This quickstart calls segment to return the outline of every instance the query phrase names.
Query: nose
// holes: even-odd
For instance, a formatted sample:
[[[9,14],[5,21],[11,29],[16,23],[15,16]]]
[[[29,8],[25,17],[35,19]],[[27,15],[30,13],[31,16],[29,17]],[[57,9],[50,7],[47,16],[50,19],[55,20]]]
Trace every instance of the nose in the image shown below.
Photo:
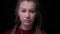
[[[30,19],[30,13],[28,12],[26,12],[26,18],[29,19]]]

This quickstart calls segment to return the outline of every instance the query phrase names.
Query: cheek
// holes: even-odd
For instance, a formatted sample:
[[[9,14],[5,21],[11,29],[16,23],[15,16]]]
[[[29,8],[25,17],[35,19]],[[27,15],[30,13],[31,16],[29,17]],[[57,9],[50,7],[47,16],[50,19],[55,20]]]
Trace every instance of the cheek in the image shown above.
[[[23,21],[24,17],[24,14],[20,12],[18,12],[18,15],[21,21]]]
[[[36,14],[31,14],[31,19],[33,22],[36,17]]]
[[[20,11],[19,10],[18,15],[19,17],[23,17],[25,15]]]

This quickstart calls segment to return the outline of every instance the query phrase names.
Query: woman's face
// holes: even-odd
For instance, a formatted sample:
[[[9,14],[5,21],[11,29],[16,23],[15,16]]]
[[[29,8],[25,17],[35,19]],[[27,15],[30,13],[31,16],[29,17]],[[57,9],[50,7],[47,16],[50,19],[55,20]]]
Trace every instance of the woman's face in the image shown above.
[[[36,7],[34,3],[32,2],[24,1],[23,0],[20,4],[18,12],[19,19],[20,17],[21,24],[26,25],[32,25],[34,21],[36,16],[35,7]]]

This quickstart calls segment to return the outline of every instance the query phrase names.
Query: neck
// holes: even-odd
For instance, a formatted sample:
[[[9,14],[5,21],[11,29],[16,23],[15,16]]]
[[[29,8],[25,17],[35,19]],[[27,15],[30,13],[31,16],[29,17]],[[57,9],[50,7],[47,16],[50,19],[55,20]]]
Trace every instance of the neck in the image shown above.
[[[24,24],[20,25],[20,28],[23,30],[31,30],[32,29],[32,25],[22,25]]]

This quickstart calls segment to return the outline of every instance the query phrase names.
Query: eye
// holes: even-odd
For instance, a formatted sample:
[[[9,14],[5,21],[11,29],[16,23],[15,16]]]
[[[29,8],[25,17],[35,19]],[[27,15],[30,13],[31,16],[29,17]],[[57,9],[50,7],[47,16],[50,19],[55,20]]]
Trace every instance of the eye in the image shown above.
[[[21,12],[25,13],[26,11],[25,10],[21,10]]]
[[[35,13],[35,11],[33,10],[31,10],[28,12]]]

